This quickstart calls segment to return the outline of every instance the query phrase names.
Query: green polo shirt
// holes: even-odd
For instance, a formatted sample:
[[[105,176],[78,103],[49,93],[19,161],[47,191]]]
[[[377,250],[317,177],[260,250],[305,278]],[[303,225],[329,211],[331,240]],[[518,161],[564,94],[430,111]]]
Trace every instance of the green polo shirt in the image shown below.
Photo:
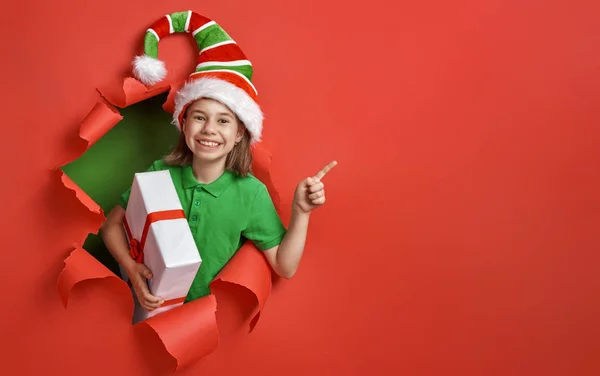
[[[240,248],[248,238],[262,251],[280,244],[285,234],[286,230],[279,217],[266,187],[261,181],[251,175],[242,177],[231,171],[226,171],[215,181],[209,184],[201,184],[195,179],[191,166],[169,166],[162,159],[154,162],[147,171],[169,170],[196,244],[202,259],[201,265],[185,300],[190,301],[210,294],[209,284]],[[121,197],[121,206],[126,209],[131,187]]]

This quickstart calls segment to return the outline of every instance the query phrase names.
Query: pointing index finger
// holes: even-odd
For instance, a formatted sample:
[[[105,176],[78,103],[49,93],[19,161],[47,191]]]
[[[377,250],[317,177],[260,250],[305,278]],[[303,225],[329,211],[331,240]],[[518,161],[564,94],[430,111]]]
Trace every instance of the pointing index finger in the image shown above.
[[[321,179],[335,166],[337,165],[337,161],[333,161],[327,165],[315,175],[316,179],[320,180]]]

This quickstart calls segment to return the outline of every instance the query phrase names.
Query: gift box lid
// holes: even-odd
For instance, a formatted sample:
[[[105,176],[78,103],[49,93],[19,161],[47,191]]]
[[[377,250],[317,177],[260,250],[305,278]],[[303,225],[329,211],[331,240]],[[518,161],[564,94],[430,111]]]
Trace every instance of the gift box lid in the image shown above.
[[[137,188],[143,199],[147,213],[166,210],[182,209],[182,207],[170,174],[168,170],[146,172],[136,173],[134,177],[134,189]]]
[[[128,225],[134,238],[140,240],[147,217],[151,213],[172,210],[182,210],[182,206],[177,193],[170,174],[169,170],[144,172],[135,174],[125,214]]]

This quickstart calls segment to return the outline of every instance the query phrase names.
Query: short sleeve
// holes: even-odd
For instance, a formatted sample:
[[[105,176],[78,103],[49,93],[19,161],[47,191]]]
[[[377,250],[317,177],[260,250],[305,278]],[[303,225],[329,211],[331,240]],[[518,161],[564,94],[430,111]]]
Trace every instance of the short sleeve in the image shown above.
[[[287,231],[280,218],[275,208],[271,198],[265,185],[261,184],[251,206],[247,224],[245,229],[241,234],[246,238],[250,240],[262,251],[269,249],[280,244]]]
[[[123,193],[121,194],[119,202],[122,208],[126,210],[131,191],[131,184],[128,189]],[[161,160],[157,160],[152,163],[152,165],[144,172],[148,172],[162,170],[166,168],[166,164]]]

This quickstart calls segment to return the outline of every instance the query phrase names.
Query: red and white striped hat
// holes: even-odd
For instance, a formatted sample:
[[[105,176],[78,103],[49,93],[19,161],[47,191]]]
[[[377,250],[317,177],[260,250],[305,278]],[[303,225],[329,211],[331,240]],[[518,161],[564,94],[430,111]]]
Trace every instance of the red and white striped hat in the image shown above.
[[[234,40],[214,21],[191,11],[185,11],[166,15],[155,22],[146,32],[144,42],[144,55],[136,56],[133,62],[133,72],[135,77],[146,85],[153,85],[163,80],[167,73],[164,63],[158,59],[158,42],[163,38],[174,33],[191,33],[195,40],[199,50],[198,63],[195,70],[180,90],[176,93],[173,123],[180,129],[186,107],[192,102],[201,98],[209,98],[219,101],[227,106],[239,117],[251,135],[251,144],[260,141],[262,131],[263,115],[257,101],[257,91],[252,82],[253,69],[252,65]]]

